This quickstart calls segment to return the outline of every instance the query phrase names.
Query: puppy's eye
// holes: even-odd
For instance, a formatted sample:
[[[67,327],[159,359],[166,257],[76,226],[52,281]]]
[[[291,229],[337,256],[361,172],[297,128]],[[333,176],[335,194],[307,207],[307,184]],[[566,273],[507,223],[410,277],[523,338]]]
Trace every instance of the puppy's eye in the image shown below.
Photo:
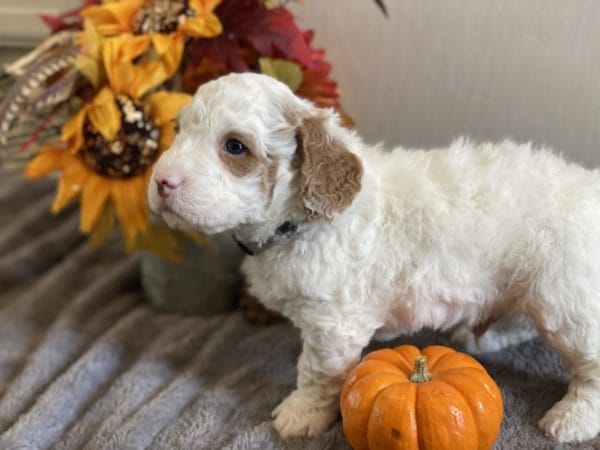
[[[174,120],[173,118],[174,130],[176,134],[178,134],[180,130],[180,123],[178,119],[179,118],[175,118]]]
[[[236,139],[228,139],[225,143],[225,150],[229,153],[233,155],[239,155],[247,151],[248,149],[243,143]]]

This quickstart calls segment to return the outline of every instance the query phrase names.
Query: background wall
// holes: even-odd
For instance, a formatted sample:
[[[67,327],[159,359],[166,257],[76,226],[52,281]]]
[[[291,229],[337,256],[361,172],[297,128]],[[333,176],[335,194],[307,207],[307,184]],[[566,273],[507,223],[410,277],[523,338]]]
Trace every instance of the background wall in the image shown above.
[[[41,12],[55,15],[73,8],[81,4],[80,0],[0,0],[0,45],[5,46],[27,47],[35,44],[48,34],[48,30],[37,17],[37,14]]]
[[[551,145],[569,158],[590,166],[600,166],[600,1],[589,0],[386,0],[390,17],[386,20],[371,0],[307,0],[295,9],[302,25],[316,29],[316,43],[326,49],[334,67],[334,77],[339,81],[344,94],[344,106],[355,119],[362,134],[369,142],[384,141],[389,145],[426,147],[447,144],[458,135],[467,135],[477,139],[513,139]]]

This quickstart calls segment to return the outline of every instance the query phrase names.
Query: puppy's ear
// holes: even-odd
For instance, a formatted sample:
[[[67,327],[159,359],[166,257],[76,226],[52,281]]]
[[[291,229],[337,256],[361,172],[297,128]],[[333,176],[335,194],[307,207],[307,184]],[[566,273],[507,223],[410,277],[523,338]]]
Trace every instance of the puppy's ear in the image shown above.
[[[335,214],[341,212],[349,206],[360,189],[363,170],[361,162],[356,155],[348,150],[338,141],[329,135],[325,127],[325,119],[318,117],[303,118],[297,130],[298,155],[300,160],[299,183],[301,200],[305,210],[311,219],[320,220],[331,220]]]

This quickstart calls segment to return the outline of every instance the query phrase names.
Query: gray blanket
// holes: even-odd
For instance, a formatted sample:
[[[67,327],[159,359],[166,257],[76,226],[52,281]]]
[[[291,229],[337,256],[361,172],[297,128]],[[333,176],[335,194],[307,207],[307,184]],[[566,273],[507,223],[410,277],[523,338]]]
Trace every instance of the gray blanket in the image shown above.
[[[270,411],[293,389],[300,346],[299,333],[289,324],[261,327],[248,324],[239,312],[207,318],[156,314],[144,301],[139,286],[138,257],[124,256],[117,238],[95,251],[77,233],[78,210],[72,209],[54,218],[48,211],[54,190],[53,181],[24,182],[19,174],[0,173],[0,449],[246,449],[347,449],[339,420],[325,435],[282,442],[271,427]],[[535,425],[544,412],[566,392],[567,382],[556,355],[537,339],[518,347],[479,358],[502,389],[506,412],[496,449],[546,449],[561,448],[600,449],[600,439],[579,446],[558,445],[543,436]],[[397,342],[409,342],[421,346],[432,343],[450,344],[445,334],[424,332]]]

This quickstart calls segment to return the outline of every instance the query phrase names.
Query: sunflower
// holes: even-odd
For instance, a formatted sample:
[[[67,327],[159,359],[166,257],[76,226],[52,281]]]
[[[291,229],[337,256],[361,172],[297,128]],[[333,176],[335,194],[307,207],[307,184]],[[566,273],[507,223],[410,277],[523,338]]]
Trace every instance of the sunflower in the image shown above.
[[[40,152],[26,167],[26,175],[33,178],[44,176],[54,171],[62,171],[52,209],[57,213],[79,195],[81,205],[80,230],[87,234],[92,233],[105,221],[101,220],[108,208],[113,208],[121,227],[129,248],[134,248],[144,232],[148,231],[148,207],[146,201],[146,189],[154,162],[162,152],[170,146],[174,136],[173,120],[180,108],[192,98],[188,94],[160,91],[141,97],[164,78],[164,71],[160,65],[137,65],[133,62],[143,47],[143,37],[120,41],[118,37],[104,40],[101,51],[106,75],[111,85],[102,88],[90,103],[86,104],[64,125],[58,142],[43,147]]]
[[[81,14],[85,20],[90,21],[103,36],[112,36],[124,33],[128,35],[145,35],[150,37],[154,49],[159,56],[169,77],[176,71],[180,63],[184,48],[185,36],[196,37],[213,37],[219,35],[222,31],[222,26],[218,18],[213,11],[221,0],[105,0],[102,4],[88,7],[82,10]]]

